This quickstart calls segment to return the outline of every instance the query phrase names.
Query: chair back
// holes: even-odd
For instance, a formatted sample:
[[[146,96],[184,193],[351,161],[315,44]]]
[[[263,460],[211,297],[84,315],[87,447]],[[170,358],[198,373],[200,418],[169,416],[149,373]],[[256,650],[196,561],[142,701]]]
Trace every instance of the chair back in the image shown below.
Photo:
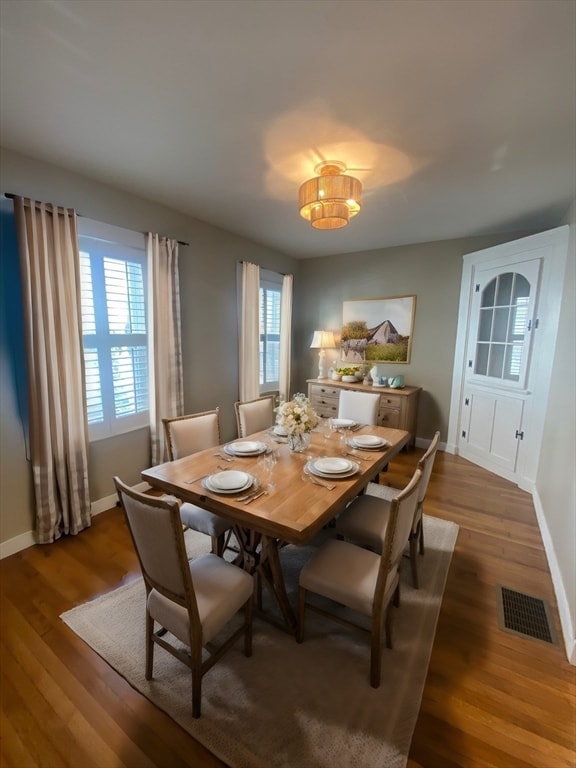
[[[140,493],[124,484],[118,477],[113,477],[118,495],[128,526],[148,591],[153,588],[169,599],[191,610],[191,623],[199,622],[193,586],[189,568],[178,501],[167,497],[155,497]]]
[[[338,418],[352,419],[358,423],[369,425],[377,425],[380,403],[380,393],[357,392],[343,389],[340,393],[339,402]]]
[[[408,485],[391,501],[390,516],[382,549],[380,570],[376,591],[382,598],[387,584],[398,569],[401,558],[409,539],[418,502],[418,492],[422,477],[422,470],[417,467]]]
[[[419,489],[418,498],[419,503],[423,502],[426,493],[439,443],[440,435],[440,431],[437,430],[428,448],[425,453],[418,462],[418,466],[422,471],[422,478]]]
[[[249,401],[239,401],[235,403],[235,407],[238,437],[243,437],[268,428],[274,425],[274,407],[275,395],[268,395]]]
[[[163,418],[162,421],[164,426],[167,450],[170,461],[184,457],[204,449],[220,445],[219,407],[213,410],[172,418]]]

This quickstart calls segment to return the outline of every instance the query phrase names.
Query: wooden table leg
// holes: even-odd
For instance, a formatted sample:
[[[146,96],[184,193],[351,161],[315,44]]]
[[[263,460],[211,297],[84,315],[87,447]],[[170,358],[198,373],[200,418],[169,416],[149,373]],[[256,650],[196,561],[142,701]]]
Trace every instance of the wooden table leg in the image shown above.
[[[296,630],[296,617],[287,595],[284,578],[279,557],[278,546],[278,541],[272,537],[262,536],[262,559],[265,570],[264,573],[269,572],[264,577],[274,596],[279,606],[285,621],[291,632],[295,634]]]
[[[274,538],[261,535],[247,529],[235,526],[236,537],[240,545],[241,555],[237,562],[248,572],[255,575],[265,584],[278,605],[284,621],[284,628],[294,635],[296,630],[296,617],[287,595],[284,578],[278,553],[278,541]],[[262,616],[278,626],[278,622],[273,620],[263,612]]]

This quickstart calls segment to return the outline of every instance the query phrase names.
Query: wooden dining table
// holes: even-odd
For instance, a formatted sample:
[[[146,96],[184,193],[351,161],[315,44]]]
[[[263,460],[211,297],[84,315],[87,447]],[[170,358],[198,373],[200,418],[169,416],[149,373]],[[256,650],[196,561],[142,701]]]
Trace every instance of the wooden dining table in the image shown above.
[[[279,556],[280,547],[285,544],[304,545],[362,492],[370,481],[374,481],[389,462],[410,441],[410,432],[377,426],[365,426],[343,435],[336,433],[327,439],[318,431],[312,431],[310,447],[302,453],[291,452],[288,444],[268,429],[241,439],[265,443],[276,457],[271,484],[265,484],[257,456],[228,456],[225,445],[205,450],[143,470],[140,476],[153,488],[175,496],[226,518],[232,522],[240,547],[238,563],[250,572],[258,574],[270,590],[281,611],[284,628],[294,633],[296,626],[295,614],[287,594]],[[221,470],[236,469],[253,475],[262,483],[265,494],[248,503],[240,500],[246,492],[227,494],[210,492],[203,483],[204,478]],[[323,485],[314,484],[304,470],[308,461],[325,457],[341,457],[345,456],[358,464],[358,471],[350,477],[317,478]],[[382,450],[361,450],[350,447],[345,441],[362,434],[379,436],[388,442]],[[233,458],[234,462],[227,462],[221,457]],[[334,486],[331,491],[325,484]]]

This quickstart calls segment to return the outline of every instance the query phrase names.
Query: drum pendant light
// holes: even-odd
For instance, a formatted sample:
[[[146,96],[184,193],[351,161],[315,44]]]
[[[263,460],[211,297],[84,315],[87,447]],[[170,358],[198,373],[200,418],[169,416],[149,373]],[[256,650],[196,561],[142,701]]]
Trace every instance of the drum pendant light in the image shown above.
[[[300,215],[309,221],[315,229],[336,229],[346,226],[351,218],[359,213],[362,203],[362,186],[360,180],[345,174],[346,166],[336,161],[323,162],[315,168],[317,176],[303,183],[299,190],[299,201]]]

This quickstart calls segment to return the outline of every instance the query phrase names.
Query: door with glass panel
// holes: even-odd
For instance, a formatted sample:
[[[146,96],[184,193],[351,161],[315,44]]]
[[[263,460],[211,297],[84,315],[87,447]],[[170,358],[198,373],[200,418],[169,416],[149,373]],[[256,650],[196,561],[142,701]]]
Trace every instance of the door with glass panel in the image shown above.
[[[541,265],[541,258],[493,268],[478,268],[475,272],[470,307],[470,321],[461,417],[460,454],[468,458],[494,464],[511,473],[515,472],[519,443],[524,438],[523,421],[526,401],[530,394],[526,387],[530,363],[533,332],[538,324],[535,314]]]

